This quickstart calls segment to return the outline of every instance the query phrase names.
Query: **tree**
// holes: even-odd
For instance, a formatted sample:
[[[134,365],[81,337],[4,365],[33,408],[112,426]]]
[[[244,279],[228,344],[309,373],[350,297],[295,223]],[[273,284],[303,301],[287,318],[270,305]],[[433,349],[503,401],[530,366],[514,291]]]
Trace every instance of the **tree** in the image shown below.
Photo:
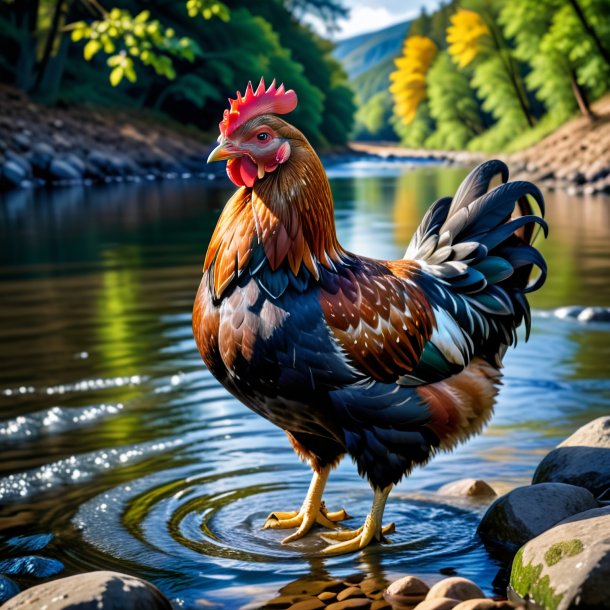
[[[460,150],[465,148],[470,140],[482,133],[484,128],[478,101],[469,83],[467,76],[452,61],[448,53],[444,51],[439,54],[428,73],[427,82],[428,103],[431,118],[435,120],[435,131],[426,141],[426,146],[432,148]]]
[[[427,73],[437,53],[437,47],[431,39],[423,36],[410,36],[405,40],[403,56],[395,60],[396,70],[390,76],[391,83],[390,90],[394,99],[395,113],[404,124],[408,125],[414,120],[419,105],[426,97],[426,79]]]

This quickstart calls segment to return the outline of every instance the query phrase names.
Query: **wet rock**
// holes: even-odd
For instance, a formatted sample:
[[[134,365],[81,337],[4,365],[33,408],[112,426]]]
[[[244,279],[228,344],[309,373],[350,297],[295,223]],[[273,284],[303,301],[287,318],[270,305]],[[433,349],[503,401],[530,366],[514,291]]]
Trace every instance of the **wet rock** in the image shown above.
[[[543,459],[536,470],[533,479],[533,483],[552,482],[566,483],[586,488],[592,493],[597,496],[610,487],[610,416],[604,416],[594,420],[583,426],[561,443]]]
[[[366,598],[351,598],[346,600],[336,602],[326,606],[327,610],[342,610],[357,609],[369,609],[373,602]]]
[[[404,606],[412,606],[422,601],[426,596],[430,589],[427,584],[415,576],[407,575],[389,585],[385,591],[384,597],[393,604]]]
[[[584,512],[562,522],[530,541],[519,550],[513,562],[509,589],[512,599],[532,601],[542,607],[557,610],[596,609],[601,610],[610,608],[610,536],[610,506]]]
[[[558,308],[553,312],[555,316],[561,319],[570,319],[568,318],[576,319],[581,312],[585,309],[581,306],[566,306]]]
[[[316,597],[321,600],[325,602],[336,599],[337,596],[335,592],[326,591],[321,593]]]
[[[290,606],[290,610],[318,610],[327,606],[325,603],[316,597],[311,597],[311,598],[296,603]]]
[[[312,580],[304,578],[287,584],[278,591],[283,595],[287,596],[292,595],[308,595],[315,596],[325,591],[338,591],[344,588],[343,583],[339,580]]]
[[[0,604],[2,604],[11,598],[17,595],[20,591],[19,586],[12,580],[6,576],[0,574]]]
[[[5,543],[6,545],[19,550],[29,552],[38,551],[44,548],[53,540],[53,535],[49,533],[39,534],[25,536],[18,536],[8,539]]]
[[[610,322],[610,308],[602,307],[585,307],[579,315],[577,319],[582,322]]]
[[[67,163],[78,172],[79,176],[81,177],[85,176],[86,166],[83,160],[75,154],[72,153],[65,155],[64,160]]]
[[[309,595],[283,595],[278,597],[277,597],[270,600],[265,603],[265,608],[280,609],[286,609],[299,602],[308,600],[314,598]]]
[[[379,599],[382,595],[387,583],[385,580],[380,579],[370,577],[372,578],[367,578],[362,581],[359,586],[365,595],[370,597],[379,595]]]
[[[485,596],[481,589],[473,582],[465,578],[459,577],[451,577],[440,581],[431,588],[426,596],[426,600],[438,598],[450,598],[456,600],[466,600],[478,598],[484,598]]]
[[[479,525],[478,532],[484,542],[512,553],[516,552],[525,543],[548,529],[560,521],[583,511],[599,507],[592,493],[582,487],[560,483],[541,483],[535,485],[520,487],[499,498],[490,506]]]
[[[439,597],[435,598],[427,599],[415,606],[415,610],[451,610],[460,603],[459,600],[443,597]]]
[[[524,607],[509,601],[497,601],[487,598],[483,598],[481,599],[473,599],[461,602],[456,607],[455,605],[454,610],[511,610],[517,608]]]
[[[473,498],[489,499],[497,496],[493,488],[483,480],[470,478],[466,478],[444,485],[436,492],[440,495]]]
[[[382,599],[383,600],[379,600],[373,601],[370,607],[370,610],[390,610],[392,609],[392,605],[388,602],[387,601]]]
[[[81,174],[71,165],[65,161],[60,159],[53,159],[49,167],[49,173],[52,179],[57,180],[75,181],[81,179]]]
[[[32,176],[32,168],[29,162],[22,156],[10,150],[6,151],[6,159],[14,162],[20,166],[26,174],[26,177],[29,178]]]
[[[131,610],[171,610],[171,605],[156,587],[144,580],[120,573],[107,571],[98,571],[52,581],[32,587],[12,598],[2,608],[2,610],[62,610]]]
[[[33,148],[29,160],[34,169],[35,174],[39,176],[46,176],[50,164],[55,154],[53,147],[45,143],[37,143]]]
[[[360,597],[365,597],[364,592],[358,587],[353,586],[345,589],[341,591],[337,594],[337,600],[342,601],[349,598]]]
[[[13,143],[22,151],[26,151],[30,149],[31,145],[31,139],[29,135],[23,132],[20,132],[13,135]]]
[[[28,178],[27,173],[21,165],[11,160],[7,160],[2,165],[0,169],[0,186],[7,188],[13,188],[21,186],[22,182]]]

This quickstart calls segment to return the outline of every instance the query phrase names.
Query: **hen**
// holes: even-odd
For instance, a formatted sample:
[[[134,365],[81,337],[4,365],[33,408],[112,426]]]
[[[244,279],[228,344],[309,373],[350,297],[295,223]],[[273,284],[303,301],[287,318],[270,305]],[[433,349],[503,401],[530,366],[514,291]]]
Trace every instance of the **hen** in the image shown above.
[[[303,537],[315,523],[336,530],[323,536],[330,544],[324,552],[343,553],[360,549],[390,530],[381,526],[384,506],[392,487],[415,466],[425,464],[438,450],[448,450],[480,430],[490,417],[500,381],[502,361],[506,348],[516,342],[516,329],[523,321],[529,335],[530,313],[525,294],[541,287],[546,275],[545,260],[531,244],[537,224],[546,232],[543,198],[534,184],[522,181],[508,182],[508,168],[500,161],[487,161],[469,173],[453,198],[440,199],[429,208],[403,259],[390,261],[369,259],[346,251],[337,241],[331,191],[322,163],[302,133],[276,115],[289,113],[297,106],[296,92],[272,85],[266,89],[263,79],[255,92],[249,83],[245,93],[231,101],[220,125],[219,143],[207,161],[226,160],[229,177],[239,188],[225,206],[209,244],[193,314],[193,331],[203,360],[215,377],[246,406],[283,429],[297,454],[313,468],[313,479],[300,511],[271,513],[264,527],[297,529],[284,543]],[[337,522],[348,517],[344,511],[328,512],[321,498],[329,473],[347,452],[374,490],[373,506],[362,527],[355,530],[337,529]],[[490,180],[499,174],[503,183],[490,189]],[[539,206],[540,216],[534,213],[528,194]],[[529,280],[533,267],[540,268],[537,279]]]

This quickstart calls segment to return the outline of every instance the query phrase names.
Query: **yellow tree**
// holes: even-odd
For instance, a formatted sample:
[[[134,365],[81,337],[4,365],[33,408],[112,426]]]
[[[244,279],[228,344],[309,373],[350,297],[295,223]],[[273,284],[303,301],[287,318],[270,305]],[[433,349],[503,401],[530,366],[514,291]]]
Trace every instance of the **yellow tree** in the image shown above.
[[[447,29],[447,38],[448,50],[453,60],[460,68],[464,68],[470,64],[479,57],[496,59],[505,73],[508,85],[514,92],[522,113],[530,127],[534,124],[525,89],[521,76],[510,51],[501,33],[497,28],[492,16],[483,14],[474,10],[460,9],[450,19],[451,24]],[[488,3],[481,2],[482,7]]]
[[[391,84],[390,89],[394,99],[395,113],[407,126],[414,120],[418,107],[426,97],[426,77],[437,53],[437,47],[431,39],[424,36],[410,36],[405,40],[403,55],[394,61],[397,69],[390,75]]]

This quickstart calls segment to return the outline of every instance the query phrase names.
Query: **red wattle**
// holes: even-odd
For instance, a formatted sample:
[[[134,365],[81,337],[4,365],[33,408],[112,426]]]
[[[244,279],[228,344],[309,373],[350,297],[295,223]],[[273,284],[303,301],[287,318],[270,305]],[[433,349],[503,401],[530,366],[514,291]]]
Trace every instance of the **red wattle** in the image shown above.
[[[240,166],[240,174],[244,184],[248,187],[252,187],[258,175],[258,168],[250,158],[246,156],[240,158],[241,163]]]
[[[244,183],[241,177],[240,168],[241,162],[241,158],[232,158],[227,161],[226,170],[229,178],[235,185],[239,187],[244,186]]]

